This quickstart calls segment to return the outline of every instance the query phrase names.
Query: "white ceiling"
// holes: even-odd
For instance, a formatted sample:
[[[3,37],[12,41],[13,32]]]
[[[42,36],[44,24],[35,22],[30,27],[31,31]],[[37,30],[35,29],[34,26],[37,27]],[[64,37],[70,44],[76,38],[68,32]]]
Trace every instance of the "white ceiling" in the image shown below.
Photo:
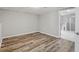
[[[13,11],[22,12],[26,12],[36,14],[40,15],[41,14],[42,14],[53,11],[54,10],[58,10],[63,8],[64,7],[57,8],[59,7],[0,7],[0,10],[6,10]]]

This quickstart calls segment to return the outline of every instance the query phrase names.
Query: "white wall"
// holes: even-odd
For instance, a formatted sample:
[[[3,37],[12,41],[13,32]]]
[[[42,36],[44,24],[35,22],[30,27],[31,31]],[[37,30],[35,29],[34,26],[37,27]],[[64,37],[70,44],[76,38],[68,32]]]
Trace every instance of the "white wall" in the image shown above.
[[[46,33],[53,36],[59,36],[59,20],[58,11],[56,10],[51,12],[40,16],[40,32]]]
[[[76,8],[76,32],[79,32],[79,8]]]
[[[21,13],[17,12],[5,11],[0,11],[0,22],[2,22],[2,27],[3,37],[5,37],[19,34],[25,33],[36,32],[37,31],[45,33],[56,36],[59,36],[59,20],[58,11],[57,10],[53,10],[53,11],[46,14],[40,15],[41,16],[37,15],[37,16],[33,14]]]
[[[37,16],[32,14],[24,13],[18,12],[4,11],[1,10],[0,13],[0,21],[2,24],[2,36],[5,37],[16,35],[21,34],[27,33],[36,32],[37,30]]]
[[[76,10],[76,26],[75,24],[76,28],[76,32],[79,32],[79,7],[77,7]],[[78,51],[79,53],[79,35],[76,35],[76,39],[75,46],[76,51]]]

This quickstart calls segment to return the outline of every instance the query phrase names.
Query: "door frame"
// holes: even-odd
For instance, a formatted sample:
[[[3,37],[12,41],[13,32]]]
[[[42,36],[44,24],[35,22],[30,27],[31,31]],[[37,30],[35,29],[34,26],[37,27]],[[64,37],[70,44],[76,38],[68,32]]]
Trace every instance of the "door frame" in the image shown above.
[[[61,38],[61,28],[60,28],[60,24],[61,24],[61,16],[62,16],[63,11],[66,11],[66,10],[60,10],[60,11],[58,11],[58,14],[59,14],[59,37]],[[74,8],[73,9],[70,9],[70,13],[75,13],[76,9]],[[75,20],[75,22],[77,21]],[[68,9],[67,9],[68,10]],[[69,11],[68,11],[69,12]]]

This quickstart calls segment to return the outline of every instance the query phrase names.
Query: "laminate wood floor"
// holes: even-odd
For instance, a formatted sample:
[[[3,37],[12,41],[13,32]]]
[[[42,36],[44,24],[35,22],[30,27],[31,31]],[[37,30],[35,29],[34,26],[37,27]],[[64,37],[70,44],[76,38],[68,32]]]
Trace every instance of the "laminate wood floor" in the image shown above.
[[[1,52],[74,52],[74,42],[62,39],[59,39],[55,37],[47,35],[42,33],[36,32],[37,33],[33,33],[25,35],[18,36],[14,37],[8,38],[3,39],[2,45],[0,49]]]

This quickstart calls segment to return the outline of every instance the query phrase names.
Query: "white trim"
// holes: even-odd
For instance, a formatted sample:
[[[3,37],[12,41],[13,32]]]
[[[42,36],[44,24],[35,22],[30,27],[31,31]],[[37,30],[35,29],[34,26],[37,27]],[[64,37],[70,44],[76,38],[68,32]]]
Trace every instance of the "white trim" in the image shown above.
[[[59,16],[59,20],[58,18],[59,24],[59,36],[61,36],[61,30],[60,25],[61,21],[60,23],[61,19],[60,11],[58,12]]]
[[[3,37],[3,39],[6,38],[17,36],[28,34],[32,33],[36,33],[34,32],[28,32],[30,33],[25,33],[14,35],[9,36],[5,37]],[[52,36],[53,36],[57,38],[60,38],[60,36],[53,35],[43,32],[39,32],[42,33],[46,34]]]
[[[30,33],[25,33],[13,35],[4,37],[2,37],[3,39],[6,38],[17,36],[28,34],[32,33],[36,33],[34,32],[28,32]]]
[[[48,33],[43,32],[39,32],[41,33],[49,35],[57,38],[62,38],[60,36],[52,35]]]

